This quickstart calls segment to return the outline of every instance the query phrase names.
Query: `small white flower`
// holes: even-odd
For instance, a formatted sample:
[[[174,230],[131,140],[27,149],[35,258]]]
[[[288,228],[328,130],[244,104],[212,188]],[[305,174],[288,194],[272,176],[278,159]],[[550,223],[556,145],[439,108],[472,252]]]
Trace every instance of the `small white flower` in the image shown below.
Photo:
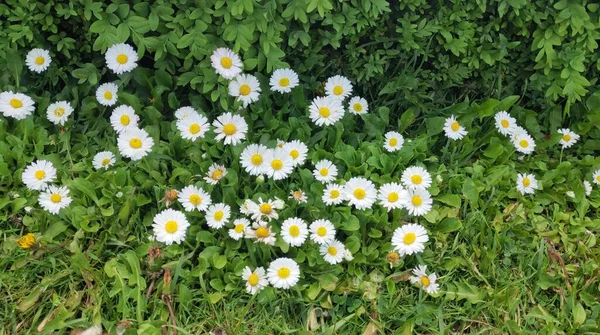
[[[225,166],[217,164],[218,163],[213,163],[209,168],[209,169],[204,179],[204,180],[210,184],[215,185],[223,178],[227,175],[227,171],[225,167]]]
[[[500,133],[506,136],[510,135],[514,132],[516,127],[517,127],[516,120],[512,117],[505,111],[501,111],[496,113],[495,117],[496,127]]]
[[[343,189],[339,184],[331,183],[326,185],[322,198],[323,202],[327,205],[336,205],[341,203],[347,199],[344,194]]]
[[[313,173],[314,177],[319,181],[324,184],[334,181],[337,177],[338,171],[337,167],[330,161],[324,159],[316,163]]]
[[[264,201],[260,197],[257,203],[251,202],[250,201],[248,209],[251,214],[253,220],[258,221],[264,220],[268,221],[279,218],[277,211],[283,209],[285,203],[281,200],[277,198],[273,200],[269,199]]]
[[[181,134],[182,138],[194,141],[199,138],[204,138],[204,137],[210,126],[209,125],[208,120],[205,116],[198,114],[193,114],[188,117],[177,120],[176,125]]]
[[[410,200],[406,205],[409,214],[416,216],[422,216],[427,214],[431,210],[432,206],[432,199],[428,191],[422,188],[416,188],[414,189],[408,189]]]
[[[275,244],[276,240],[275,234],[272,230],[268,223],[263,221],[253,222],[252,228],[246,228],[245,233],[247,238],[255,239],[255,243],[260,242],[271,246]]]
[[[47,70],[52,60],[48,50],[37,48],[33,48],[35,49],[30,50],[26,56],[26,65],[28,66],[29,70],[35,72],[40,73]]]
[[[403,146],[404,142],[404,138],[403,137],[400,133],[392,131],[385,133],[385,142],[384,147],[388,152],[392,152],[400,150]]]
[[[57,171],[51,162],[44,160],[39,160],[32,163],[26,167],[22,174],[22,180],[29,190],[43,190],[47,188],[49,183],[55,180],[57,176]]]
[[[296,285],[299,280],[300,274],[300,269],[297,263],[293,260],[289,258],[278,258],[271,263],[267,271],[267,276],[270,283],[274,288],[288,289]]]
[[[254,295],[263,289],[268,285],[268,280],[267,280],[264,268],[260,267],[256,268],[253,272],[247,265],[243,271],[242,275],[242,279],[246,281],[246,289],[247,293]]]
[[[307,203],[307,197],[305,193],[301,190],[294,190],[296,191],[291,191],[289,196],[288,199],[293,199],[298,203]]]
[[[110,119],[111,124],[113,128],[117,133],[121,133],[123,131],[131,129],[138,129],[138,124],[139,118],[135,111],[132,107],[126,105],[122,105],[115,108],[112,113]]]
[[[121,132],[118,137],[117,142],[119,150],[122,156],[130,158],[132,160],[139,160],[147,155],[151,151],[154,144],[153,140],[145,130],[141,129],[128,129]]]
[[[242,70],[243,64],[239,56],[230,49],[226,48],[217,48],[211,56],[211,62],[212,66],[218,74],[227,79],[231,79],[235,77],[240,74]]]
[[[394,250],[398,251],[400,256],[416,254],[417,253],[423,252],[425,243],[429,240],[427,232],[424,227],[418,224],[414,224],[406,224],[396,229],[392,237],[392,245],[394,246]]]
[[[287,143],[283,146],[283,150],[289,154],[292,160],[294,167],[303,165],[306,159],[308,151],[308,147],[302,142],[298,140],[294,140]]]
[[[590,196],[592,191],[592,186],[589,181],[585,180],[584,179],[583,183],[585,191],[586,196]]]
[[[431,176],[424,168],[417,166],[411,166],[404,171],[401,179],[403,184],[408,188],[420,188],[427,189],[432,185],[432,180]]]
[[[328,243],[329,244],[324,244],[319,247],[319,253],[323,256],[325,261],[331,264],[341,263],[344,259],[346,249],[342,243],[334,239],[334,240]]]
[[[344,110],[340,100],[330,97],[316,97],[312,102],[309,108],[309,115],[312,121],[318,126],[327,126],[332,125],[338,121],[342,118],[344,114]]]
[[[182,212],[171,209],[167,209],[157,214],[156,214],[153,220],[153,230],[157,241],[170,245],[174,243],[178,244],[184,241],[189,223],[185,216]]]
[[[415,284],[419,284],[428,294],[436,294],[439,290],[439,286],[436,281],[437,281],[437,277],[435,273],[428,275],[426,274],[426,270],[427,266],[419,266],[412,270],[413,274],[410,278],[411,283]]]
[[[568,148],[572,146],[580,139],[580,135],[579,135],[567,128],[563,129],[558,129],[558,133],[562,135],[562,137],[559,143],[560,143],[563,148]]]
[[[343,100],[347,97],[351,95],[353,88],[351,82],[345,77],[338,75],[329,78],[328,79],[325,85],[325,89],[326,95],[334,98],[339,100]]]
[[[48,106],[46,113],[48,120],[57,125],[64,125],[68,118],[72,113],[73,109],[70,103],[66,101],[58,101]]]
[[[323,244],[327,244],[334,240],[335,238],[336,229],[335,228],[331,221],[324,219],[320,219],[315,221],[309,226],[309,230],[311,234],[310,237],[315,243],[323,245]]]
[[[243,107],[247,107],[249,104],[258,100],[261,91],[260,84],[258,80],[255,76],[247,74],[240,74],[233,79],[229,84],[228,88],[230,96],[236,97],[236,100],[242,102]]]
[[[42,208],[49,212],[53,214],[58,214],[61,209],[66,207],[73,201],[69,196],[69,190],[64,186],[58,187],[53,185],[49,185],[45,190],[40,193],[39,199],[39,203]]]
[[[454,115],[451,115],[450,117],[446,119],[444,129],[445,133],[447,137],[453,140],[459,140],[463,138],[467,133],[467,132],[459,123]]]
[[[291,246],[298,247],[304,243],[308,236],[308,229],[307,225],[304,220],[296,217],[286,219],[282,224],[281,229],[281,235],[284,241]]]
[[[533,139],[529,134],[525,133],[521,133],[516,135],[515,134],[515,139],[513,141],[514,147],[515,145],[516,150],[524,154],[530,154],[534,152],[535,146],[536,145]]]
[[[107,66],[108,68],[117,74],[120,74],[131,71],[137,67],[137,63],[138,57],[136,50],[132,46],[128,44],[121,43],[112,46],[108,48],[105,55]]]
[[[11,117],[17,120],[21,120],[32,114],[35,110],[35,104],[33,100],[28,96],[24,94],[20,93],[14,93],[11,91],[0,93],[0,112],[6,117]]]
[[[193,185],[185,186],[177,195],[179,201],[182,205],[186,211],[192,211],[196,210],[201,211],[206,211],[208,207],[212,202],[210,195],[205,191],[201,188],[197,187]]]
[[[250,224],[250,222],[245,218],[240,218],[233,221],[234,228],[230,229],[228,233],[230,237],[237,241],[238,240],[244,237],[244,232],[245,234],[246,229]]]
[[[270,83],[271,90],[276,91],[280,93],[290,93],[292,89],[298,86],[299,82],[298,75],[293,70],[289,69],[276,69],[273,73],[270,79],[269,85]]]
[[[112,106],[116,104],[118,97],[118,86],[113,83],[104,83],[97,88],[96,94],[96,98],[99,103],[104,106]]]
[[[250,144],[243,150],[240,156],[240,163],[250,175],[258,176],[264,173],[268,167],[268,163],[265,156],[269,150],[267,147],[261,144]]]
[[[520,191],[522,195],[529,194],[533,194],[538,187],[538,183],[534,175],[532,174],[518,174],[517,181],[517,190],[519,190]]]
[[[248,126],[244,118],[238,115],[233,114],[228,112],[220,116],[214,121],[213,120],[213,125],[215,128],[216,135],[215,140],[218,141],[223,140],[225,145],[231,144],[232,145],[236,145],[242,142],[245,138],[248,130]]]
[[[191,116],[198,115],[200,115],[194,108],[187,106],[183,107],[181,107],[177,109],[174,113],[175,117],[177,120],[181,120]]]
[[[113,153],[109,151],[103,151],[96,154],[93,159],[93,167],[98,170],[99,169],[103,169],[101,168],[107,169],[113,165],[116,161],[115,157]]]
[[[360,114],[364,114],[368,113],[368,105],[367,101],[363,98],[359,97],[355,96],[357,97],[352,97],[349,102],[349,112],[356,115]]]
[[[408,191],[405,190],[400,184],[396,183],[388,183],[381,186],[378,193],[378,198],[381,204],[389,211],[393,209],[397,209],[405,207],[406,203],[410,200]]]
[[[377,198],[377,191],[374,184],[369,180],[362,177],[353,177],[345,184],[343,190],[344,190],[345,198],[349,200],[349,205],[353,206],[357,209],[362,210],[366,209],[371,208],[373,204]]]
[[[229,222],[230,214],[231,216],[231,211],[229,205],[222,203],[217,203],[208,207],[206,211],[206,216],[207,223],[209,227],[214,229],[218,229],[222,227]]]
[[[265,158],[267,165],[265,172],[269,178],[271,178],[274,180],[279,180],[287,178],[291,174],[293,170],[294,164],[291,156],[282,149],[276,149],[272,150],[268,150],[265,154]]]

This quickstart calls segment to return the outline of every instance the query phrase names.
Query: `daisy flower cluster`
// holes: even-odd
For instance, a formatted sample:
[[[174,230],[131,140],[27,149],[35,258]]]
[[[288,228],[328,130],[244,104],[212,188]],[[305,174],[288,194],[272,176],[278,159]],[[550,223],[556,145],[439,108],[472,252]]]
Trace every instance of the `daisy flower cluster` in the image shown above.
[[[531,135],[523,128],[518,125],[515,118],[511,117],[510,114],[505,111],[501,111],[495,114],[495,123],[496,127],[501,134],[510,138],[512,143],[517,151],[526,155],[533,154],[536,144]]]
[[[58,214],[60,210],[68,206],[73,201],[69,195],[69,189],[65,186],[59,186],[51,184],[53,182],[57,179],[57,170],[50,161],[44,160],[37,160],[26,167],[21,176],[23,182],[29,190],[36,191],[40,191],[38,202],[42,208],[52,214]]]

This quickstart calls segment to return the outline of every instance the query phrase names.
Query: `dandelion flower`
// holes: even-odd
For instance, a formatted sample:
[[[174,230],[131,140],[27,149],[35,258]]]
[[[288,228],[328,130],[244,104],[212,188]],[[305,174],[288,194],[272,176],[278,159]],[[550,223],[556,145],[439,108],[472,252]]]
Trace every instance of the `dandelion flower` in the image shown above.
[[[217,134],[215,138],[216,141],[224,140],[225,145],[231,144],[232,145],[236,145],[240,143],[245,139],[246,133],[248,130],[248,126],[246,122],[243,117],[228,112],[220,116],[214,121],[213,120],[213,125]]]
[[[287,178],[291,174],[293,170],[293,161],[290,155],[282,149],[273,149],[275,150],[270,150],[265,154],[265,158],[267,165],[265,172],[267,176],[275,180],[279,180]]]
[[[230,229],[228,233],[230,237],[237,241],[238,240],[244,237],[244,232],[245,234],[246,229],[250,224],[250,222],[245,218],[240,218],[233,221],[234,228]]]
[[[132,160],[139,160],[147,155],[151,151],[154,144],[153,140],[145,130],[141,129],[127,129],[119,134],[117,141],[118,147],[121,155],[129,158]]]
[[[324,244],[319,247],[319,253],[323,256],[325,261],[331,264],[336,264],[342,262],[344,259],[345,251],[346,249],[342,243],[334,239],[334,240],[328,243],[329,244]]]
[[[405,190],[400,184],[396,183],[388,183],[381,186],[378,192],[378,198],[383,207],[384,207],[389,211],[393,209],[397,209],[405,207],[405,204],[410,200],[408,191]]]
[[[283,150],[290,155],[294,167],[303,165],[306,159],[308,151],[308,147],[302,142],[298,140],[294,140],[287,143],[283,146]]]
[[[437,277],[435,273],[427,275],[426,270],[427,266],[422,266],[422,265],[412,270],[413,274],[410,278],[411,283],[415,284],[419,284],[428,294],[436,294],[439,290],[439,286],[436,281],[437,281]]]
[[[330,182],[335,181],[336,177],[337,177],[338,171],[337,167],[330,161],[325,159],[317,162],[313,171],[314,178],[321,182],[325,184]]]
[[[519,190],[520,191],[522,195],[529,194],[533,194],[538,187],[538,183],[534,175],[532,174],[518,174],[517,179],[517,190]]]
[[[568,148],[572,146],[580,139],[580,135],[579,135],[567,128],[563,129],[558,129],[558,133],[562,135],[562,137],[559,143],[561,144],[562,148]]]
[[[96,98],[99,103],[104,106],[112,106],[116,104],[118,97],[118,86],[113,83],[105,83],[100,85],[96,91]]]
[[[516,120],[512,117],[505,111],[501,111],[495,114],[495,122],[496,127],[500,133],[506,136],[511,135],[512,133],[515,129],[517,125]]]
[[[243,64],[239,56],[230,49],[226,48],[217,48],[211,56],[211,66],[215,69],[216,73],[220,75],[226,79],[232,79],[240,74],[242,71]]]
[[[310,237],[315,243],[323,245],[323,244],[327,244],[334,240],[335,238],[336,229],[335,228],[331,221],[324,219],[320,219],[315,221],[309,226],[309,230],[311,234]]]
[[[307,197],[305,193],[301,190],[294,190],[296,191],[291,191],[289,196],[288,199],[293,199],[298,203],[307,203]]]
[[[384,147],[388,152],[392,152],[400,150],[403,146],[404,142],[404,138],[403,137],[400,133],[392,131],[385,133],[385,142]]]
[[[343,100],[351,94],[353,89],[351,82],[345,77],[338,75],[329,78],[328,79],[325,85],[325,89],[326,95],[334,98],[339,100]]]
[[[154,235],[157,241],[165,243],[166,245],[170,245],[174,243],[179,244],[185,239],[187,229],[190,225],[183,212],[178,211],[171,209],[167,209],[155,215],[153,222],[153,227]]]
[[[299,82],[298,75],[293,70],[289,69],[278,69],[273,72],[269,82],[272,91],[276,91],[280,93],[290,93],[292,89],[298,86]]]
[[[296,285],[299,280],[300,274],[300,269],[297,263],[293,260],[289,258],[278,258],[271,263],[267,271],[267,275],[269,283],[275,288],[288,289]]]
[[[406,224],[396,229],[392,237],[392,244],[400,256],[416,254],[424,251],[424,245],[429,240],[427,232],[424,227],[418,224],[414,224]]]
[[[70,103],[66,101],[58,101],[48,106],[46,113],[48,120],[57,125],[64,125],[68,118],[72,113],[73,109]]]
[[[210,184],[215,185],[223,178],[227,175],[227,171],[225,167],[225,166],[217,164],[218,163],[213,163],[209,168],[209,169],[204,179],[204,180]]]
[[[116,161],[115,157],[113,153],[109,151],[103,151],[96,154],[93,159],[93,167],[98,170],[103,168],[107,169],[113,165]]]
[[[322,197],[323,202],[327,205],[336,205],[341,203],[346,199],[344,195],[343,188],[339,184],[333,183],[329,183],[331,184],[327,184]]]
[[[48,50],[37,48],[33,48],[35,49],[30,50],[26,56],[26,65],[28,66],[29,70],[35,72],[40,73],[47,70],[52,60]]]
[[[263,289],[268,286],[268,282],[265,271],[263,267],[259,267],[252,271],[247,265],[243,271],[242,275],[242,279],[246,281],[246,289],[247,293],[254,295]]]
[[[316,97],[312,102],[309,108],[309,115],[311,119],[316,125],[321,126],[327,126],[332,125],[338,121],[342,118],[344,114],[344,110],[342,105],[340,101],[334,98],[328,97]]]
[[[177,120],[181,120],[187,118],[191,116],[200,115],[194,108],[187,106],[183,107],[181,107],[176,110],[174,114]]]
[[[131,71],[137,67],[137,63],[138,57],[136,50],[132,46],[128,44],[121,43],[112,46],[108,48],[105,55],[106,59],[107,67],[111,70],[117,74],[120,74]]]
[[[29,233],[19,238],[16,242],[19,247],[23,249],[28,249],[34,246],[36,242],[36,239],[34,234],[33,233]]]
[[[0,112],[6,117],[11,117],[17,120],[21,120],[32,114],[35,110],[34,101],[28,96],[24,94],[20,93],[14,93],[11,91],[0,93]]]
[[[349,205],[353,206],[357,209],[362,210],[370,208],[377,199],[377,191],[374,185],[371,181],[361,177],[352,177],[344,186],[344,190],[345,198],[349,200]]]
[[[138,124],[139,118],[132,107],[126,105],[122,105],[115,108],[112,113],[110,117],[110,121],[113,128],[118,134],[125,130],[134,129],[138,129]]]
[[[265,157],[269,149],[265,146],[261,144],[250,144],[243,150],[240,156],[240,162],[246,171],[251,175],[257,176],[265,173],[268,166]]]
[[[427,189],[431,186],[432,182],[432,178],[430,174],[423,168],[418,166],[411,166],[404,171],[401,179],[403,184],[408,188],[420,188]]]
[[[49,212],[53,214],[58,214],[61,209],[66,207],[73,201],[69,196],[69,190],[64,186],[59,187],[54,185],[50,185],[39,195],[39,203],[42,208]]]
[[[535,143],[533,139],[529,134],[526,133],[522,133],[517,135],[513,141],[514,147],[515,145],[516,150],[524,154],[530,154],[534,152],[535,147]]]
[[[367,101],[363,98],[359,97],[355,96],[357,97],[352,97],[349,102],[349,112],[356,115],[360,114],[364,114],[368,113],[368,105]]]
[[[246,228],[245,233],[247,238],[255,239],[255,243],[260,242],[269,245],[274,245],[276,240],[275,234],[272,230],[268,223],[263,221],[253,222],[252,228]]]
[[[197,210],[202,212],[207,210],[208,206],[212,204],[211,198],[209,194],[201,188],[197,187],[193,185],[190,185],[185,187],[179,192],[177,197],[179,201],[182,205],[186,211],[192,211]]]
[[[209,129],[208,119],[204,116],[199,114],[193,114],[188,117],[181,119],[177,120],[176,125],[182,136],[182,138],[194,141],[199,138],[203,138]]]
[[[463,138],[467,133],[467,132],[459,123],[454,115],[453,115],[446,119],[444,129],[445,133],[447,137],[453,140],[459,140]]]
[[[291,246],[298,247],[304,243],[308,236],[308,228],[306,222],[300,218],[294,217],[293,218],[289,218],[283,221],[281,228],[281,235],[284,241]]]
[[[229,205],[222,203],[218,203],[212,205],[207,208],[206,213],[206,217],[207,223],[209,227],[214,229],[218,229],[222,227],[229,222],[230,214],[231,216],[231,211]]]
[[[22,180],[29,190],[43,190],[47,188],[48,184],[56,179],[57,175],[57,171],[51,162],[44,160],[39,160],[32,163],[26,167],[22,174]]]
[[[432,206],[432,199],[428,191],[422,188],[417,188],[413,189],[408,189],[409,195],[410,200],[406,203],[406,207],[409,213],[410,214],[416,216],[422,216],[427,214],[431,210]]]

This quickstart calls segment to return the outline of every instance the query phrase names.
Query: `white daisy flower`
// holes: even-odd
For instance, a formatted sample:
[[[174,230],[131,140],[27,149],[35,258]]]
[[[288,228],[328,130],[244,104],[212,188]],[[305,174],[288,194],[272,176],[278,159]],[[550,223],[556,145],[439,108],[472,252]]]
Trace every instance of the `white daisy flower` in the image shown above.
[[[194,108],[188,106],[184,106],[177,109],[174,113],[175,117],[177,120],[181,120],[191,116],[200,115]]]
[[[251,200],[249,199],[244,200],[244,201],[240,207],[240,213],[241,213],[248,216],[252,215],[252,213],[249,208],[253,208],[257,206],[257,204]]]
[[[115,108],[112,113],[110,117],[110,121],[113,128],[118,134],[125,130],[134,129],[138,129],[138,124],[139,118],[135,111],[132,107],[126,105],[122,105]]]
[[[210,184],[215,185],[224,177],[227,175],[227,171],[225,167],[225,166],[217,164],[218,163],[213,163],[209,168],[209,169],[204,179],[204,180]]]
[[[153,227],[154,235],[157,241],[165,243],[166,245],[177,244],[181,243],[185,238],[187,229],[190,225],[184,213],[171,209],[166,209],[161,212],[156,214],[153,220]]]
[[[267,271],[267,275],[269,283],[275,288],[288,289],[296,285],[299,280],[300,274],[300,269],[297,263],[293,260],[289,258],[278,258],[271,263]]]
[[[324,159],[316,163],[314,171],[313,172],[313,176],[319,181],[324,184],[334,181],[337,177],[338,171],[337,167],[329,160]]]
[[[271,246],[275,244],[276,240],[275,234],[272,230],[268,223],[263,221],[253,222],[252,228],[246,228],[245,233],[246,238],[255,239],[255,243],[260,242]]]
[[[291,191],[289,196],[288,199],[293,199],[298,203],[307,203],[307,197],[305,193],[301,190],[294,190],[296,191]]]
[[[276,69],[273,73],[270,79],[269,85],[270,83],[271,90],[276,91],[280,93],[290,93],[292,89],[298,86],[299,82],[298,75],[293,70],[289,69]]]
[[[423,168],[418,166],[411,166],[404,171],[401,178],[402,182],[406,188],[420,188],[427,189],[431,186],[432,182],[432,178],[430,174]]]
[[[352,261],[354,258],[352,254],[353,253],[348,250],[349,249],[344,249],[344,256],[343,254],[344,260],[348,261]]]
[[[411,215],[418,216],[422,216],[427,214],[431,210],[433,201],[429,193],[426,189],[420,188],[416,188],[412,189],[408,189],[410,200],[406,204],[406,208]]]
[[[73,201],[69,196],[69,190],[64,186],[59,187],[53,185],[49,185],[45,190],[40,193],[39,199],[39,203],[42,208],[49,212],[53,214],[58,214],[61,209],[66,207]]]
[[[28,96],[24,94],[20,93],[14,93],[11,91],[0,93],[0,112],[6,117],[11,117],[17,120],[21,120],[32,114],[35,110],[34,101]]]
[[[269,150],[267,147],[261,144],[250,144],[243,150],[240,156],[240,163],[250,175],[257,176],[265,173],[265,172],[268,167],[266,159],[266,155]]]
[[[113,165],[116,161],[116,159],[113,153],[109,151],[103,151],[96,154],[93,159],[93,167],[98,170],[103,168],[107,169]]]
[[[284,141],[280,139],[277,139],[276,147],[280,149],[284,149],[283,148],[287,142]]]
[[[188,117],[181,119],[177,120],[176,125],[181,134],[182,138],[194,141],[199,138],[204,138],[204,137],[210,126],[206,117],[202,115],[198,114],[193,114]]]
[[[283,221],[281,228],[281,235],[284,241],[291,246],[298,247],[304,243],[308,236],[308,228],[306,222],[300,218],[294,217],[293,218],[289,218]]]
[[[309,230],[311,234],[310,237],[315,243],[323,245],[323,244],[327,244],[334,240],[335,238],[336,229],[335,228],[331,221],[324,219],[320,219],[315,221],[309,226]]]
[[[309,108],[309,115],[311,119],[316,125],[321,126],[327,126],[332,125],[338,121],[342,118],[344,114],[344,110],[340,100],[330,97],[316,97],[312,102]]]
[[[104,106],[112,106],[116,104],[118,97],[118,86],[113,83],[105,83],[100,85],[96,91],[96,98],[99,103]]]
[[[590,196],[592,191],[592,186],[589,181],[585,180],[584,179],[583,183],[585,191],[586,196]]]
[[[232,145],[236,145],[240,143],[245,139],[246,133],[248,130],[248,126],[246,122],[243,117],[228,112],[220,116],[212,123],[215,128],[216,135],[215,140],[219,141],[223,139],[225,145],[231,144]]]
[[[495,114],[495,122],[496,127],[500,133],[506,136],[511,135],[514,131],[517,126],[516,120],[512,117],[505,111],[501,111]]]
[[[246,228],[250,225],[250,221],[249,221],[245,218],[240,218],[233,221],[234,228],[230,229],[228,233],[230,237],[237,241],[238,240],[244,237],[244,232],[245,234]]]
[[[353,88],[351,82],[345,77],[339,75],[335,75],[337,76],[329,77],[325,85],[325,94],[339,100],[343,100],[347,97],[351,95]]]
[[[517,190],[519,190],[520,191],[522,195],[529,194],[533,194],[538,187],[538,183],[534,175],[532,174],[518,174],[517,179]]]
[[[521,135],[526,134],[526,135],[528,134],[527,130],[517,125],[512,129],[512,131],[510,134],[511,141],[513,141],[513,142]]]
[[[366,209],[371,208],[373,204],[377,198],[377,191],[374,184],[369,180],[362,177],[352,177],[344,186],[344,190],[345,198],[349,200],[349,205],[353,206],[357,209],[362,210]]]
[[[28,66],[29,70],[35,72],[40,73],[46,70],[49,66],[52,60],[48,50],[37,48],[33,48],[35,49],[30,50],[26,56],[26,65]]]
[[[26,167],[22,174],[22,180],[29,190],[43,190],[47,188],[49,183],[55,180],[57,176],[57,170],[54,168],[52,163],[46,160],[39,160],[32,163]]]
[[[596,184],[600,185],[600,169],[594,172],[592,178],[593,176],[593,182]]]
[[[73,109],[70,103],[66,101],[58,101],[49,105],[46,112],[48,120],[57,125],[64,125],[68,118],[72,113]]]
[[[364,114],[368,113],[368,105],[367,101],[363,98],[357,96],[350,98],[349,105],[349,112],[356,115],[360,114]]]
[[[572,146],[580,139],[580,135],[579,135],[567,128],[563,129],[558,129],[558,133],[562,135],[562,137],[559,143],[560,143],[563,148],[568,148]]]
[[[437,281],[437,277],[435,273],[430,274],[432,275],[427,275],[426,270],[427,266],[419,266],[412,270],[413,274],[410,278],[411,283],[415,284],[419,284],[428,294],[436,294],[439,290],[439,286],[436,281]]]
[[[267,164],[265,171],[268,177],[274,180],[279,180],[287,178],[291,174],[293,170],[294,164],[291,156],[282,149],[275,149],[273,150],[268,150],[265,155],[265,159]]]
[[[153,140],[145,130],[141,129],[128,129],[121,132],[118,137],[117,142],[119,150],[122,156],[130,158],[132,160],[138,160],[148,155],[154,144]]]
[[[451,115],[450,117],[446,119],[444,129],[445,133],[447,137],[453,140],[459,140],[463,138],[467,133],[467,132],[459,123],[454,115]]]
[[[403,137],[400,133],[392,131],[385,133],[385,142],[384,147],[388,152],[392,152],[400,150],[403,146],[404,142],[404,138]]]
[[[273,200],[269,199],[267,201],[263,201],[262,198],[259,198],[258,202],[254,203],[254,202],[249,203],[249,211],[253,220],[258,221],[264,220],[269,221],[272,219],[278,219],[279,217],[277,211],[283,209],[285,203],[281,200],[277,198]]]
[[[320,245],[319,250],[320,254],[323,256],[325,261],[331,264],[336,264],[341,263],[344,259],[346,249],[344,245],[340,242],[334,239],[334,240],[328,243],[329,244],[324,244]]]
[[[246,289],[247,293],[254,295],[269,285],[266,275],[265,271],[263,267],[259,267],[252,271],[247,265],[243,271],[242,275],[242,279],[246,281]]]
[[[137,67],[137,63],[138,57],[137,52],[131,45],[123,43],[119,43],[108,48],[105,55],[107,67],[115,73],[120,74],[131,71]]]
[[[226,204],[222,203],[217,203],[208,207],[206,211],[206,216],[207,223],[209,227],[214,229],[218,229],[222,227],[228,223],[231,213],[230,206]]]
[[[192,211],[196,210],[201,211],[206,211],[208,207],[213,203],[210,196],[206,191],[201,188],[197,187],[193,185],[188,185],[181,190],[178,194],[178,199],[186,211]]]
[[[396,229],[392,237],[392,244],[400,256],[410,255],[423,252],[425,243],[429,240],[427,232],[424,227],[418,224],[414,224],[406,224]]]
[[[406,203],[410,201],[409,194],[400,184],[396,183],[388,183],[381,186],[378,192],[378,198],[381,204],[389,211],[393,209],[397,209],[405,207]]]
[[[294,167],[303,165],[306,159],[308,151],[308,147],[302,142],[298,140],[294,140],[287,143],[283,146],[283,150],[289,154],[292,160]]]
[[[344,194],[343,189],[339,184],[333,183],[329,183],[331,184],[327,184],[322,197],[323,202],[327,205],[336,205],[341,203],[346,199]]]
[[[232,79],[241,73],[242,71],[243,64],[239,56],[230,49],[226,48],[217,48],[211,56],[211,66],[215,69],[216,73],[220,75],[226,79]]]
[[[515,145],[516,150],[524,154],[530,154],[534,152],[535,146],[536,145],[533,139],[529,134],[525,133],[520,133],[522,134],[516,135],[516,137],[513,141],[514,147]]]
[[[241,74],[237,76],[229,83],[228,88],[230,96],[236,97],[238,101],[242,102],[243,107],[247,107],[251,103],[256,101],[259,99],[259,95],[261,91],[260,84],[258,80],[255,76],[247,74]]]

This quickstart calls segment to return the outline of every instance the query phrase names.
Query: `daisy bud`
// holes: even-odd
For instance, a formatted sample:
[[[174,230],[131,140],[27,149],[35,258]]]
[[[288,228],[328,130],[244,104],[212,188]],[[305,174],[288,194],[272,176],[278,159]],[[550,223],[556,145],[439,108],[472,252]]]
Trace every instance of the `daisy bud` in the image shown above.
[[[257,177],[256,180],[257,184],[261,185],[262,183],[263,185],[265,180],[264,175],[261,175]]]

